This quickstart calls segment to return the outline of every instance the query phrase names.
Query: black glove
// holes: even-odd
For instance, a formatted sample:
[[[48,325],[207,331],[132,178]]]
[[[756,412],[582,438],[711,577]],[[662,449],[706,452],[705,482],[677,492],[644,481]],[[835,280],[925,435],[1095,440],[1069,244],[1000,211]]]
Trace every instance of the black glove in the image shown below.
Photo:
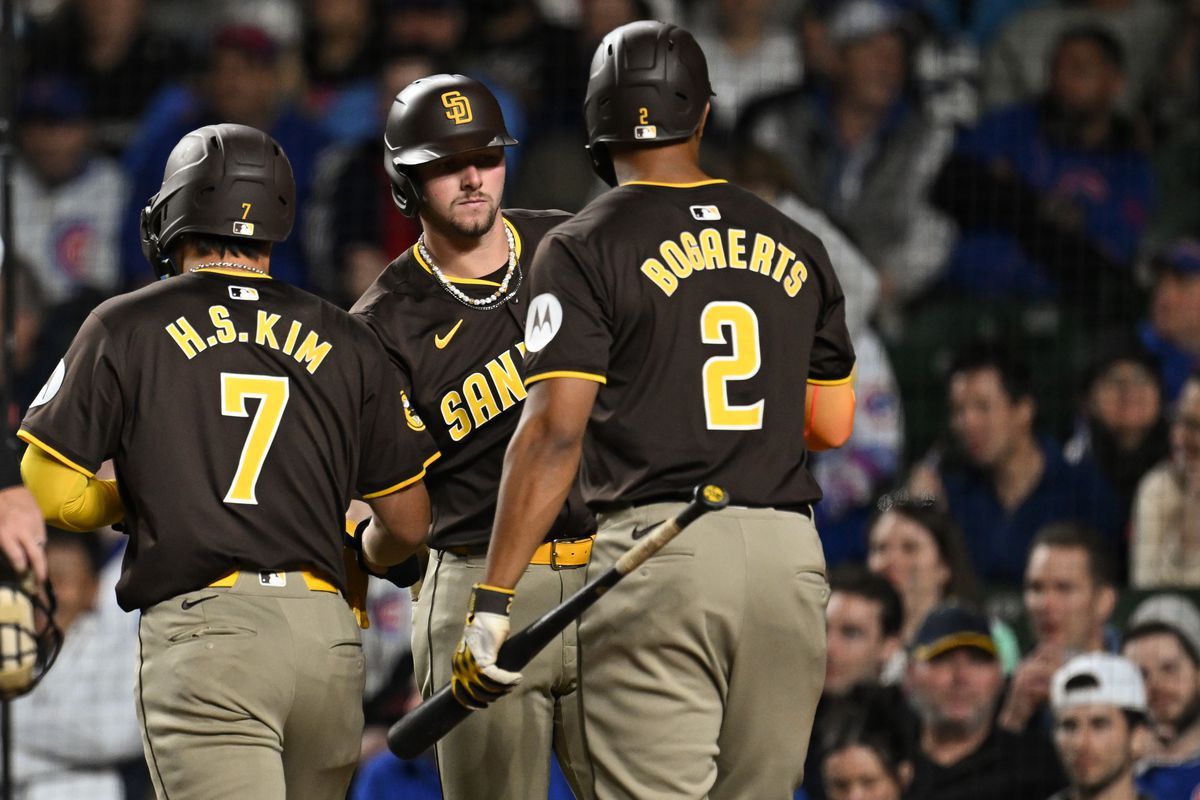
[[[343,531],[343,539],[345,547],[355,553],[355,557],[358,567],[366,574],[386,580],[401,588],[406,588],[411,586],[421,579],[420,561],[418,555],[413,555],[404,561],[381,572],[370,568],[363,553],[362,544],[362,538],[372,518],[366,518],[358,524],[354,532]]]

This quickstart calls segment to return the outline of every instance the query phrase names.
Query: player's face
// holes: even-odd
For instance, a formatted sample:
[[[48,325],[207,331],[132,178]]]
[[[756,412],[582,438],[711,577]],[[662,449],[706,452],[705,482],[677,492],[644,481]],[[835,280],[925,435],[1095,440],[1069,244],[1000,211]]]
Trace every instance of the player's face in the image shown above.
[[[878,756],[872,749],[859,745],[852,745],[828,754],[823,763],[823,773],[827,796],[832,800],[900,800],[902,789],[895,777],[890,774]]]
[[[890,653],[882,630],[881,617],[882,611],[879,603],[860,595],[835,590],[831,595],[826,609],[827,625],[827,658],[825,692],[831,695],[842,695],[857,683],[877,683],[884,661]]]
[[[1088,554],[1083,548],[1038,545],[1030,555],[1025,575],[1024,600],[1037,643],[1077,651],[1089,649],[1098,629],[1103,623],[1102,604],[1098,603],[1098,589],[1094,585],[1088,570]]]
[[[1063,765],[1072,785],[1082,790],[1085,797],[1094,797],[1132,769],[1132,733],[1123,712],[1114,706],[1104,705],[1082,705],[1060,712],[1055,723],[1055,740]]]
[[[495,222],[505,181],[505,163],[503,147],[493,147],[449,157],[418,167],[416,171],[425,199],[421,214],[424,221],[455,235],[478,238],[489,231]]]
[[[919,613],[931,607],[943,596],[950,577],[949,570],[941,558],[932,534],[918,523],[902,514],[890,511],[882,514],[869,533],[868,568],[888,579],[904,600],[906,611]]]
[[[1177,636],[1167,631],[1137,637],[1124,646],[1123,654],[1137,665],[1141,672],[1146,686],[1150,715],[1157,725],[1168,725],[1177,730],[1187,725],[1200,712],[1200,671],[1188,655]]]
[[[989,724],[1002,686],[1003,678],[998,661],[987,653],[970,647],[959,647],[941,654],[928,661],[916,660],[910,664],[908,682],[910,696],[926,724],[941,730],[953,731],[960,735],[968,735],[979,731]]]
[[[985,468],[993,467],[1008,455],[1021,437],[1028,435],[1032,425],[1032,405],[1028,400],[1016,402],[1006,392],[998,372],[993,367],[955,374],[950,382],[951,427],[966,454],[977,466]]]

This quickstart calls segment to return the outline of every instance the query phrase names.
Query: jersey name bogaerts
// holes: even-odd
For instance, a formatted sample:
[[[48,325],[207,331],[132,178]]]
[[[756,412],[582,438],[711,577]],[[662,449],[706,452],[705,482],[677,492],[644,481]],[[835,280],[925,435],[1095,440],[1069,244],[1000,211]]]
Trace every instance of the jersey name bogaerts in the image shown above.
[[[531,271],[532,295],[526,333],[526,384],[564,376],[601,382],[584,445],[581,478],[584,496],[593,509],[689,497],[693,484],[713,481],[725,487],[736,505],[797,507],[820,499],[820,489],[807,470],[804,439],[806,382],[833,384],[849,381],[855,358],[844,321],[844,297],[823,245],[815,236],[754,195],[720,180],[687,185],[627,184],[607,193],[545,237]]]

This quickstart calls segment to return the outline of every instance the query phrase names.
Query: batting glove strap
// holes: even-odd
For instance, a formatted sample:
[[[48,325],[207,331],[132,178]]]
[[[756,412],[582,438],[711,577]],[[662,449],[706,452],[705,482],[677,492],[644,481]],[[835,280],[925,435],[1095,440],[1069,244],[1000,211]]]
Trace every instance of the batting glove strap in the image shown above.
[[[515,594],[514,590],[478,583],[473,586],[468,613],[468,624],[476,613],[495,614],[506,617],[510,616],[512,603]]]

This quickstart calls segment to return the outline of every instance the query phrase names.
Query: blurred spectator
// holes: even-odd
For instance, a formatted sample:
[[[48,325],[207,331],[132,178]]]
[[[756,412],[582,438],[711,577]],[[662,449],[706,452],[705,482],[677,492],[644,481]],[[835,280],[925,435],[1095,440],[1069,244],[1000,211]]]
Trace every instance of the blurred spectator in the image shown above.
[[[145,0],[69,0],[48,23],[32,31],[24,51],[28,57],[27,73],[65,73],[80,81],[85,93],[89,115],[95,125],[99,147],[116,156],[133,133],[140,117],[158,90],[186,71],[189,56],[177,43],[155,31],[148,25]]]
[[[975,607],[981,600],[975,576],[967,555],[961,531],[953,519],[930,498],[915,498],[899,493],[881,497],[869,526],[867,567],[886,578],[898,592],[904,605],[904,623],[900,641],[907,646],[929,612],[940,603],[952,602]],[[996,618],[991,618],[989,627],[1004,674],[1012,671],[1021,656],[1016,636],[1008,625]],[[900,682],[906,666],[906,652],[900,649],[886,666],[883,676],[884,683]]]
[[[771,16],[772,0],[715,0],[711,3],[699,4],[689,28],[703,48],[708,64],[714,95],[706,136],[727,137],[731,135],[739,113],[753,97],[773,92],[784,87],[800,83],[803,75],[803,63],[797,39],[788,29],[774,25]]]
[[[1200,373],[1188,379],[1174,410],[1170,430],[1170,458],[1149,471],[1139,485],[1134,504],[1130,558],[1132,587],[1141,588],[1168,586],[1200,586]],[[1196,306],[1190,314],[1197,315]]]
[[[372,127],[380,133],[353,146],[328,149],[321,158],[308,207],[300,210],[306,217],[302,233],[312,265],[310,276],[313,286],[326,298],[347,308],[370,286],[387,264],[415,242],[421,232],[419,220],[402,216],[394,204],[391,183],[383,167],[382,131],[386,117],[397,94],[411,82],[436,72],[437,65],[428,51],[392,49],[384,56],[372,117]]]
[[[379,70],[383,30],[375,16],[376,0],[307,0],[302,54],[307,83],[303,103],[306,112],[319,121],[329,136],[337,141],[354,141],[378,136],[375,78]]]
[[[1025,568],[1025,556],[1035,533],[1050,522],[1075,520],[1088,524],[1113,541],[1124,523],[1119,517],[1119,504],[1092,461],[1073,466],[1064,461],[1060,447],[1048,438],[1038,439],[1034,432],[1036,409],[1029,370],[1023,360],[988,343],[976,343],[965,348],[956,358],[949,372],[950,426],[957,450],[944,462],[936,451],[912,472],[909,488],[914,494],[931,494],[945,501],[950,512],[964,532],[973,565],[983,581],[1014,585],[1021,582]]]
[[[1137,784],[1155,798],[1190,798],[1194,789],[1200,785],[1200,615],[1191,601],[1179,594],[1162,594],[1147,598],[1131,613],[1123,639],[1122,654],[1138,666],[1146,688],[1150,727],[1154,734],[1136,767]]]
[[[1175,402],[1190,374],[1200,366],[1200,315],[1195,312],[1200,306],[1200,238],[1178,240],[1150,258],[1149,265],[1154,282],[1149,305],[1149,319],[1138,328],[1141,342],[1159,360],[1167,403]]]
[[[932,124],[915,102],[909,85],[910,47],[904,13],[883,0],[853,0],[837,4],[827,23],[827,34],[837,53],[836,71],[830,84],[803,85],[754,104],[739,122],[738,140],[778,154],[802,200],[821,209],[854,240],[880,272],[883,287],[881,309],[885,319],[894,317],[900,304],[921,292],[937,275],[949,246],[950,231],[947,222],[927,204],[926,192],[952,142],[949,130]]]
[[[1106,626],[1115,608],[1117,596],[1111,562],[1104,545],[1087,529],[1073,524],[1054,524],[1040,530],[1030,549],[1025,577],[1024,604],[1034,639],[1033,647],[1016,669],[997,720],[999,726],[1013,733],[1028,729],[1048,730],[1047,704],[1053,673],[1075,654],[1116,649],[1115,633]]]
[[[390,10],[387,17],[387,40],[390,45],[397,48],[411,47],[433,53],[440,58],[455,54],[463,40],[468,19],[463,0],[389,0]]]
[[[892,702],[891,693],[857,692],[854,697],[848,698],[827,716],[821,731],[823,757],[819,764],[812,764],[810,769],[820,773],[828,800],[899,800],[906,795],[913,778],[914,745]]]
[[[810,466],[823,489],[823,499],[814,510],[829,566],[848,561],[861,561],[866,552],[865,527],[873,507],[871,503],[881,487],[892,483],[898,472],[903,445],[903,408],[891,361],[877,333],[868,325],[877,307],[881,282],[875,269],[846,234],[817,209],[800,200],[779,157],[752,146],[740,151],[733,165],[734,180],[755,193],[818,236],[826,248],[846,297],[846,321],[857,355],[855,428],[853,438],[840,449],[811,454]]]
[[[1154,155],[1154,169],[1156,201],[1151,223],[1142,243],[1143,252],[1156,252],[1165,248],[1178,239],[1189,237],[1198,238],[1200,230],[1200,118],[1193,112],[1192,119],[1181,122],[1161,146],[1157,146]],[[1196,65],[1197,81],[1200,82],[1200,63]]]
[[[830,594],[826,610],[827,634],[827,657],[824,696],[842,696],[858,684],[879,685],[883,667],[901,646],[900,634],[903,618],[903,610],[899,595],[886,579],[855,565],[845,565],[830,574]]]
[[[105,297],[119,289],[121,276],[117,258],[121,224],[119,199],[127,194],[127,181],[118,164],[95,151],[92,125],[87,117],[85,89],[76,81],[60,75],[39,75],[24,82],[19,110],[19,156],[13,174],[13,244],[15,252],[30,264],[48,306],[60,305],[89,290]]]
[[[1169,36],[1170,40],[1164,49],[1163,57],[1147,90],[1143,103],[1143,109],[1151,126],[1153,141],[1157,143],[1165,140],[1179,127],[1196,120],[1196,110],[1200,108],[1200,0],[1180,0]]]
[[[1014,734],[994,726],[993,716],[1004,683],[986,616],[958,606],[943,604],[930,613],[920,627],[912,644],[905,686],[910,701],[922,723],[912,796],[936,800],[1010,800],[1014,798],[1043,798],[1066,784],[1049,741],[1039,732]]]
[[[1081,414],[1074,433],[1063,450],[1068,463],[1076,466],[1089,459],[1095,462],[1109,484],[1116,490],[1123,507],[1121,518],[1128,518],[1134,494],[1142,476],[1167,455],[1167,423],[1157,361],[1140,345],[1123,337],[1119,342],[1100,350],[1086,376]]]
[[[141,210],[162,183],[164,165],[175,144],[187,133],[208,123],[231,122],[253,126],[272,135],[286,153],[295,175],[298,209],[307,207],[318,156],[329,141],[318,125],[301,114],[285,94],[278,45],[263,29],[245,26],[225,26],[213,37],[199,91],[183,86],[166,92],[149,112],[123,158],[134,185],[122,224],[122,251],[127,283],[145,283],[151,276],[141,252],[137,222]],[[295,235],[271,248],[271,275],[305,289],[312,287],[300,236]]]
[[[1053,709],[1055,720],[1055,743],[1071,785],[1049,800],[1075,800],[1079,798],[1145,798],[1134,788],[1133,763],[1146,742],[1146,692],[1136,667],[1126,659],[1113,654],[1088,654],[1074,657],[1054,676]]]
[[[1117,40],[1102,27],[1081,27],[1064,30],[1050,52],[1051,81],[1042,99],[1003,108],[986,115],[974,129],[963,132],[935,185],[933,200],[959,223],[960,233],[946,266],[946,283],[953,289],[978,297],[1005,300],[1058,297],[1070,299],[1093,312],[1133,311],[1128,290],[1133,284],[1132,267],[1140,233],[1149,214],[1152,181],[1149,163],[1136,144],[1132,124],[1117,114],[1115,102],[1124,83],[1125,57]]]
[[[824,687],[814,718],[813,733],[809,741],[803,787],[807,800],[822,800],[825,796],[821,770],[816,767],[823,763],[826,738],[820,734],[827,726],[827,716],[837,716],[837,709],[843,701],[854,703],[849,699],[861,688],[879,688],[884,665],[890,662],[901,646],[899,637],[903,611],[899,596],[887,581],[857,565],[845,564],[830,572],[830,594],[826,610],[827,659]],[[898,697],[893,697],[893,705],[897,705]]]
[[[1028,9],[1012,18],[985,54],[983,73],[983,96],[985,107],[990,109],[1026,101],[1040,95],[1048,85],[1048,55],[1063,31],[1083,25],[1102,27],[1118,40],[1129,57],[1127,86],[1123,88],[1121,104],[1128,112],[1138,107],[1155,74],[1171,30],[1175,10],[1160,0],[1054,0],[1042,7]]]
[[[979,48],[987,48],[1012,17],[1023,10],[1045,4],[1049,0],[976,0],[966,3],[955,0],[918,0],[918,4],[941,31],[963,37]]]
[[[13,383],[6,398],[12,404],[17,415],[22,415],[53,369],[53,363],[47,363],[48,354],[38,346],[46,314],[45,305],[41,289],[32,273],[30,265],[18,256],[12,255],[3,267],[14,271],[15,288],[14,321],[10,326],[4,318],[4,285],[0,280],[0,330],[11,331],[13,340],[11,372],[5,362],[8,355],[8,348],[0,348],[0,374],[12,377]],[[16,420],[8,420],[8,414],[0,415],[0,429],[13,430]],[[7,457],[7,450],[0,446],[0,457]],[[56,360],[62,354],[56,351],[52,356]]]
[[[119,558],[101,573],[103,555],[99,537],[51,530],[46,548],[51,582],[58,602],[57,621],[65,636],[62,649],[52,669],[30,694],[13,702],[13,777],[16,797],[22,800],[56,800],[60,798],[86,798],[90,800],[122,800],[126,796],[121,771],[131,764],[144,772],[141,738],[136,719],[134,694],[138,622],[117,609],[114,592]]]

